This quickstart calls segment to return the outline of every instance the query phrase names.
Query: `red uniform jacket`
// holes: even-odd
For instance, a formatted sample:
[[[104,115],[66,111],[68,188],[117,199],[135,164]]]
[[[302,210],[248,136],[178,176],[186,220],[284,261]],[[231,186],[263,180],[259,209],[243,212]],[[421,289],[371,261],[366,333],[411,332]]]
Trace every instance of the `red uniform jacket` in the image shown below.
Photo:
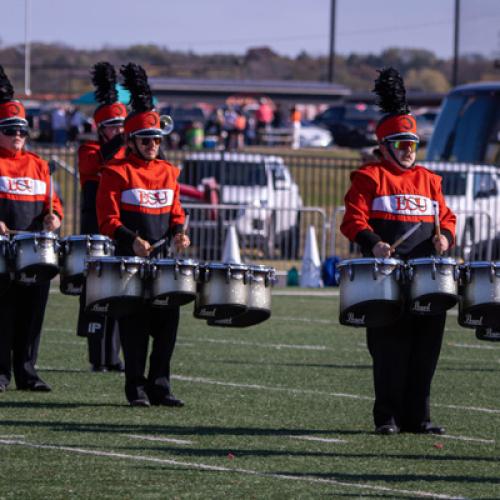
[[[446,206],[441,187],[441,177],[419,165],[405,171],[385,161],[365,165],[351,174],[351,186],[345,197],[345,214],[340,230],[347,238],[360,244],[363,254],[372,257],[371,249],[379,240],[391,244],[415,224],[422,221],[422,226],[409,238],[398,247],[397,254],[404,258],[412,258],[429,256],[435,253],[432,237],[435,233],[434,217],[435,211],[434,201],[438,203],[438,211],[442,234],[448,239],[451,247],[454,241],[456,218],[452,211]]]
[[[49,211],[50,183],[50,174],[47,162],[31,152],[24,151],[14,152],[0,148],[0,220],[4,222],[9,229],[20,230],[39,231],[43,230],[43,218]],[[61,202],[54,189],[52,204],[54,213],[63,219],[63,210]]]
[[[117,161],[125,159],[125,147],[119,148],[112,158],[106,162],[102,156],[100,143],[96,141],[88,141],[80,146],[78,153],[78,166],[82,191],[81,218],[81,232],[84,234],[95,234],[99,232],[96,211],[96,195],[101,172],[104,167]]]
[[[124,160],[103,170],[97,194],[97,213],[100,232],[117,240],[118,246],[117,255],[133,255],[131,245],[137,235],[152,243],[166,236],[173,235],[181,231],[185,218],[179,197],[179,186],[177,179],[180,172],[178,168],[164,160],[145,161],[131,153]]]

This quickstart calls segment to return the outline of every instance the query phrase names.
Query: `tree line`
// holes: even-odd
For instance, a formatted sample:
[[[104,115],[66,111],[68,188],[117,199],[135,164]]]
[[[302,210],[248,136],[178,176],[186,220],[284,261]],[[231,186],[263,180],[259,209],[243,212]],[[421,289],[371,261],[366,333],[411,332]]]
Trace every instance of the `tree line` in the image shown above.
[[[174,51],[155,45],[134,45],[122,48],[109,47],[93,50],[80,49],[61,44],[32,43],[31,48],[31,90],[35,94],[75,95],[92,89],[88,69],[98,61],[108,61],[117,66],[132,61],[143,65],[151,76],[208,79],[290,80],[303,81],[328,81],[328,56],[313,56],[304,51],[295,57],[283,56],[266,47],[251,48],[244,55],[228,54],[208,54],[202,55],[191,52]],[[337,55],[335,59],[335,82],[347,86],[355,91],[370,91],[378,68],[391,65],[403,73],[408,89],[435,92],[446,92],[451,87],[452,59],[440,59],[431,51],[420,49],[390,48],[378,54],[361,54]],[[459,82],[463,83],[472,81],[500,79],[500,68],[490,59],[477,55],[459,59]],[[0,48],[0,62],[6,70],[20,93],[24,86],[24,46],[19,45]]]

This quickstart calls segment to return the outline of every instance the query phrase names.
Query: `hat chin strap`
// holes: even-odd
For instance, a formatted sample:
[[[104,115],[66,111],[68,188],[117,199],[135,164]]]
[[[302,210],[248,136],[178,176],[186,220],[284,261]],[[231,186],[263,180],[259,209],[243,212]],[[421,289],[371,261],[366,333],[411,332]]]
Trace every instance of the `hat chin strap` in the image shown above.
[[[139,146],[138,148],[137,139],[139,137],[135,136],[132,136],[133,143],[135,148],[135,154],[139,156],[142,159],[147,162],[152,161],[151,159],[145,157],[141,152]]]
[[[405,166],[401,164],[399,160],[395,154],[392,148],[386,142],[386,149],[388,150],[389,154],[394,161],[396,162],[399,167],[405,170],[407,170],[411,168],[415,165],[416,161],[416,157],[412,164],[408,167]]]

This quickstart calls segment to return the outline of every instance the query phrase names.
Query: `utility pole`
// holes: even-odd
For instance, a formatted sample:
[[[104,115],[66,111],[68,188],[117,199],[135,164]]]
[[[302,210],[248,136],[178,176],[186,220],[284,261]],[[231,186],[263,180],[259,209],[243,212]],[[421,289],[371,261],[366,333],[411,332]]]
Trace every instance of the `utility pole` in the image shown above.
[[[31,67],[30,59],[31,55],[30,52],[30,32],[31,0],[25,0],[25,93],[27,96],[31,96],[30,79],[30,65]]]
[[[335,52],[335,27],[336,5],[336,0],[331,0],[330,28],[330,36],[329,57],[328,80],[332,84],[334,80],[334,74]]]
[[[459,39],[460,17],[460,0],[455,0],[454,28],[454,47],[453,64],[452,83],[455,87],[458,83],[459,49]]]

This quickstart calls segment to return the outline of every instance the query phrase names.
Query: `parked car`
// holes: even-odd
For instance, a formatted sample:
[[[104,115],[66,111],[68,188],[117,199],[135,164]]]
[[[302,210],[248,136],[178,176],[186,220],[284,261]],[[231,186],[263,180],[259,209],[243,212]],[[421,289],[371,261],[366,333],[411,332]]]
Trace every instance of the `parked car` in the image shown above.
[[[498,168],[493,166],[449,163],[442,163],[424,162],[424,166],[434,171],[442,177],[442,188],[447,204],[457,214],[456,243],[456,252],[462,255],[466,260],[483,259],[500,259],[500,172]]]
[[[467,162],[475,164],[488,164],[500,166],[500,82],[484,82],[460,86],[450,91],[445,100],[428,147],[426,159],[430,161],[444,161]]]
[[[299,136],[299,141],[300,147],[327,147],[332,145],[333,141],[332,135],[330,131],[316,125],[310,122],[302,121]]]
[[[375,145],[377,142],[375,132],[376,125],[381,116],[379,109],[375,106],[362,103],[346,103],[332,106],[327,109],[315,117],[313,123],[328,129],[332,134],[336,144],[340,146],[355,148],[360,148]]]
[[[186,157],[181,166],[182,170],[179,179],[181,183],[193,186],[202,191],[207,181],[218,184],[219,189],[218,198],[219,204],[229,206],[218,210],[217,224],[201,211],[198,217],[192,215],[191,233],[210,229],[224,232],[229,224],[234,224],[242,244],[262,249],[268,257],[274,256],[276,249],[280,249],[282,256],[292,257],[298,255],[300,232],[300,211],[302,203],[298,188],[282,158],[276,156],[218,152],[212,153],[193,153]],[[209,238],[204,234],[198,239],[213,240],[215,244],[220,244],[220,237]]]

